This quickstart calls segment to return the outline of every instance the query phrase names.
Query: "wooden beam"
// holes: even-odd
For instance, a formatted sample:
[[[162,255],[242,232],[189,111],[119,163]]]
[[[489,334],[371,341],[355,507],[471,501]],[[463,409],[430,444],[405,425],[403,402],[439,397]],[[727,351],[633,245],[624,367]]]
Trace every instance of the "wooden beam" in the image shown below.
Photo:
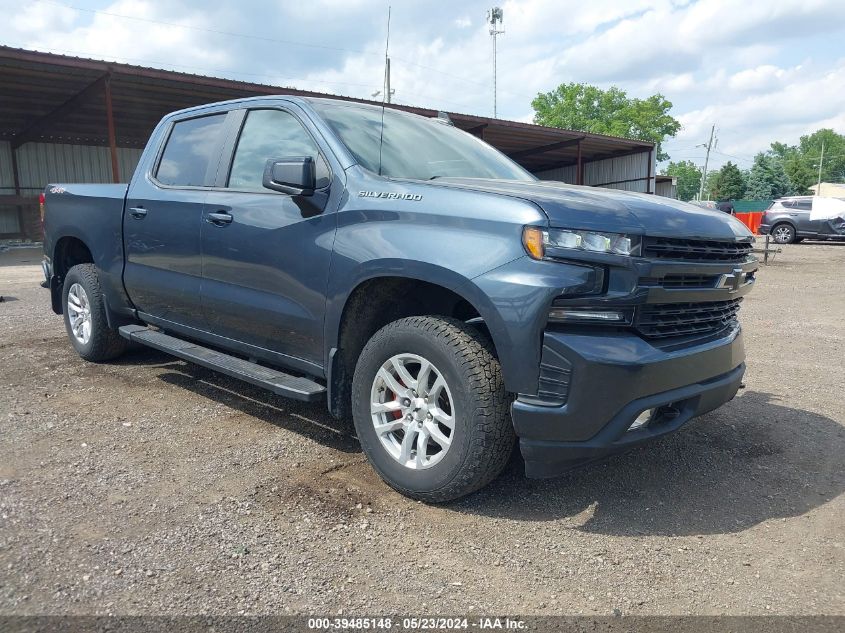
[[[100,77],[47,114],[30,124],[21,132],[16,134],[11,144],[13,150],[25,143],[36,140],[47,130],[54,121],[74,111],[101,93],[107,79],[108,73]]]
[[[110,76],[106,75],[104,86],[104,94],[109,145],[111,158],[113,182],[116,183],[120,182],[119,168],[113,110],[112,103],[111,87]]]
[[[577,138],[536,147],[518,151],[506,154],[511,158],[514,159],[522,158],[552,151],[574,145],[578,145],[586,137],[579,137]]]
[[[487,122],[479,125],[469,128],[462,130],[466,132],[477,136],[483,140],[484,138],[484,131],[488,126]]]

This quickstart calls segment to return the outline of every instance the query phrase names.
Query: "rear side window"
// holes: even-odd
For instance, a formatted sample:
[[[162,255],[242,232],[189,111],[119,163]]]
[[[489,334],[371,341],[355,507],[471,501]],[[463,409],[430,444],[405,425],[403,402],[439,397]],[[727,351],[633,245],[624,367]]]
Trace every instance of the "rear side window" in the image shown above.
[[[162,184],[174,186],[201,186],[205,184],[205,176],[211,161],[217,159],[215,152],[223,130],[225,114],[218,114],[175,123],[165,146],[155,177]]]
[[[248,113],[237,145],[228,181],[228,188],[268,192],[262,185],[263,173],[267,160],[289,157],[312,156],[316,164],[317,187],[321,188],[329,185],[329,171],[314,140],[297,119],[289,113],[281,110],[253,110]]]

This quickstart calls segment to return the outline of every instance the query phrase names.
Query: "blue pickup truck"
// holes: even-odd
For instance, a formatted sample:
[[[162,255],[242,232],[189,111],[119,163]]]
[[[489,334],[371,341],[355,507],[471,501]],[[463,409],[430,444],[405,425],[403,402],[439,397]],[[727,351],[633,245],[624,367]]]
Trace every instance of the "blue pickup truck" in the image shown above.
[[[666,434],[735,397],[746,366],[737,310],[757,271],[750,232],[731,216],[659,197],[540,181],[487,144],[444,121],[354,102],[278,96],[238,100],[187,109],[166,116],[155,129],[129,185],[50,184],[45,191],[44,271],[56,314],[62,314],[70,341],[81,357],[97,363],[113,359],[134,343],[148,346],[295,399],[326,402],[333,416],[353,420],[363,451],[380,476],[400,493],[429,502],[450,501],[483,487],[501,472],[518,441],[528,477],[547,477]]]

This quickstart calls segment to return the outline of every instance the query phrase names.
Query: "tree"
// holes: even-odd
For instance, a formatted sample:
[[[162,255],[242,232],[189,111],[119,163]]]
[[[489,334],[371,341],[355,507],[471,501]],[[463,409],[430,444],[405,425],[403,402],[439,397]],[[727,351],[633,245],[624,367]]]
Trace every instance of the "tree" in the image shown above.
[[[678,162],[670,162],[665,171],[666,175],[672,176],[677,178],[677,186],[676,188],[678,199],[685,201],[692,200],[699,192],[702,174],[700,170],[692,161],[687,160]]]
[[[745,185],[743,175],[738,166],[729,161],[719,169],[718,189],[715,198],[725,200],[736,200],[742,198],[745,190]]]
[[[606,90],[583,83],[562,84],[550,92],[538,94],[531,104],[535,112],[534,122],[541,125],[650,141],[656,143],[656,161],[666,161],[670,157],[662,151],[662,143],[668,137],[674,137],[680,129],[680,123],[668,113],[673,104],[659,93],[645,99],[629,98],[626,92],[614,86]]]
[[[704,198],[708,200],[716,200],[720,199],[719,193],[721,184],[721,174],[719,170],[713,170],[708,173],[705,183],[704,190]]]
[[[790,183],[785,173],[782,160],[773,152],[760,152],[755,157],[754,162],[749,172],[745,197],[751,199],[774,199],[788,194],[790,190]]]
[[[809,194],[809,187],[817,183],[819,175],[819,163],[822,162],[821,181],[839,182],[845,178],[845,136],[837,133],[831,129],[821,129],[801,137],[798,145],[789,146],[779,142],[771,143],[771,153],[777,156],[781,161],[790,186],[790,194]],[[822,161],[822,145],[824,145],[824,157]]]
[[[821,182],[842,182],[845,177],[845,135],[839,134],[828,128],[823,128],[809,135],[802,136],[799,141],[798,150],[803,169],[812,174],[809,185],[817,184],[819,163],[822,157],[822,143],[824,147],[824,157],[822,163]]]

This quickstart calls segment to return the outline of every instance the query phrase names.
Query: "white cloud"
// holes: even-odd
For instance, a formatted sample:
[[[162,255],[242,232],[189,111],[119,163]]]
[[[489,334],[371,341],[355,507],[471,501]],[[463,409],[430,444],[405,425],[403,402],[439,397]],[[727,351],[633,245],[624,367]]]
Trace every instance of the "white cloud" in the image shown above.
[[[45,50],[80,56],[91,56],[143,65],[161,64],[179,68],[197,67],[226,69],[230,66],[231,56],[229,52],[216,46],[198,30],[184,28],[180,25],[196,28],[215,28],[219,25],[211,21],[208,13],[191,12],[190,17],[181,17],[168,10],[168,5],[144,0],[119,0],[98,13],[77,11],[52,3],[35,3],[26,7],[24,12],[10,22],[7,29],[0,28],[0,35],[14,39],[17,45],[38,50]]]
[[[531,98],[564,82],[583,81],[605,87],[616,85],[641,98],[659,91],[674,103],[673,113],[684,127],[666,146],[674,158],[697,157],[714,121],[720,129],[720,152],[748,158],[774,140],[794,141],[824,124],[845,132],[845,61],[837,59],[845,29],[845,3],[840,0],[780,0],[771,3],[742,0],[593,0],[504,0],[504,34],[498,38],[498,111],[503,118],[531,120]],[[189,0],[117,0],[97,11],[76,10],[45,0],[33,0],[20,9],[17,0],[0,0],[0,8],[12,17],[0,23],[0,40],[12,45],[257,81],[367,98],[382,88],[386,6],[383,0],[320,0],[295,4],[281,0],[257,0],[247,13],[234,6]],[[433,3],[420,1],[393,3],[391,30],[392,85],[396,101],[482,115],[492,114],[492,44],[484,18],[491,2]],[[251,34],[255,37],[238,37],[213,31]]]

